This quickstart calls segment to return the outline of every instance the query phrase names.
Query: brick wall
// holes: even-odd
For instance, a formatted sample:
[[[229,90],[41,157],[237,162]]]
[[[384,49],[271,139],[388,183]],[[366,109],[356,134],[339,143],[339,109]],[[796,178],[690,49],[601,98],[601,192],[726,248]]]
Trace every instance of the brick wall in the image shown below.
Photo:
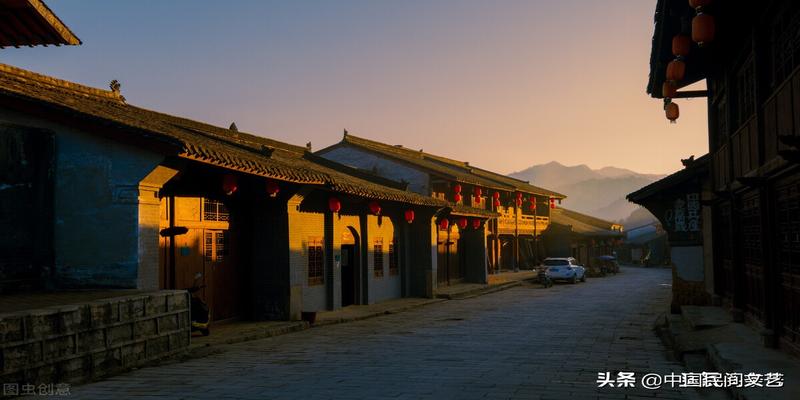
[[[14,313],[0,314],[0,381],[10,383],[29,384],[52,383],[77,383],[101,377],[184,351],[188,347],[190,335],[189,294],[184,291],[160,291],[156,292],[99,300],[81,304],[46,308]]]

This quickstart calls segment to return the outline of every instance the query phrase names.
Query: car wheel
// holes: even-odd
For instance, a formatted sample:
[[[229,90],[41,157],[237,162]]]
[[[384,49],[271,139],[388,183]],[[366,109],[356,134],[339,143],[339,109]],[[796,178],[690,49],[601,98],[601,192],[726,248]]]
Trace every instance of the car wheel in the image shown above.
[[[586,282],[586,277],[585,272],[584,274],[581,278],[580,281],[582,282]]]
[[[577,282],[577,274],[573,275],[570,279],[570,283],[572,284],[576,284]]]

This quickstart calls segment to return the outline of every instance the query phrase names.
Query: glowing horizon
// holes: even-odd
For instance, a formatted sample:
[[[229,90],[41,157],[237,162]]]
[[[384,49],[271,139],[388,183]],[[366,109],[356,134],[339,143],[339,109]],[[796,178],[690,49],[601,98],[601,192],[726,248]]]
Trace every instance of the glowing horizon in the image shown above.
[[[122,92],[131,104],[227,127],[234,120],[240,130],[300,145],[311,141],[315,150],[340,141],[342,128],[360,136],[465,161],[505,174],[552,161],[567,165],[585,164],[594,169],[611,166],[647,173],[669,173],[681,168],[680,159],[707,152],[706,99],[680,100],[681,117],[674,126],[665,119],[660,101],[645,95],[655,1],[551,1],[507,2],[450,1],[387,3],[360,1],[317,3],[240,2],[232,6],[212,1],[121,2],[49,0],[48,4],[84,43],[79,47],[3,49],[5,63],[104,89],[112,78],[122,82]]]

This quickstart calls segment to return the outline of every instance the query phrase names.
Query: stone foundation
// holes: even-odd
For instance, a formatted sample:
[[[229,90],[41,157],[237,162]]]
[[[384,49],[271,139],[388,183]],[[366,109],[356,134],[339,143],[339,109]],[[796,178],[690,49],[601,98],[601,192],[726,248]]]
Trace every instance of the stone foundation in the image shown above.
[[[78,383],[108,375],[166,357],[187,350],[190,340],[190,297],[186,291],[161,291],[104,299],[80,304],[59,306],[10,313],[0,314],[0,381],[5,383],[34,384]]]

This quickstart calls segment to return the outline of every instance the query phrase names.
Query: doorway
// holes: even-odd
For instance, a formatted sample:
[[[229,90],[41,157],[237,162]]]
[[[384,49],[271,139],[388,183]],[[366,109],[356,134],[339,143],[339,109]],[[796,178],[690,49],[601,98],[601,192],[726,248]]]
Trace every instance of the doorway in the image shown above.
[[[344,307],[355,304],[359,304],[359,275],[360,267],[358,246],[359,236],[353,227],[346,227],[342,233],[341,250],[341,306]]]

